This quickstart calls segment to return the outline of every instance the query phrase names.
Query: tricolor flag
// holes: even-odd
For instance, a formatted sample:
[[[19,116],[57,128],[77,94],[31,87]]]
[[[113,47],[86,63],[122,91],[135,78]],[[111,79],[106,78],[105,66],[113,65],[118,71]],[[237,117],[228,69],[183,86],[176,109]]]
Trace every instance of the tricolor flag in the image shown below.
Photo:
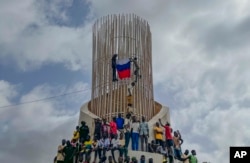
[[[119,59],[121,60],[117,60],[116,66],[119,78],[122,79],[131,77],[130,76],[130,60],[128,59]]]

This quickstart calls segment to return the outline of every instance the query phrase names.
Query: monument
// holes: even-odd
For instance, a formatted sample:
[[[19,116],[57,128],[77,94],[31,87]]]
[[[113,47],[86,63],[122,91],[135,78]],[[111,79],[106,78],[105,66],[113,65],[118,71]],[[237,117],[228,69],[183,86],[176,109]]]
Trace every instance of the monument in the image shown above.
[[[104,118],[110,121],[113,116],[117,116],[119,112],[125,117],[126,112],[131,112],[138,117],[139,121],[143,115],[148,122],[150,130],[148,142],[154,139],[154,135],[153,128],[160,117],[163,123],[170,120],[169,108],[162,105],[154,100],[153,83],[152,58],[152,47],[150,26],[147,21],[133,14],[122,14],[120,15],[111,15],[105,16],[97,20],[93,25],[92,78],[92,85],[91,100],[82,106],[80,112],[79,123],[84,120],[90,128],[91,136],[93,136],[94,122],[94,118]],[[161,155],[153,153],[147,153],[147,155],[159,161],[162,159]],[[139,157],[142,153],[141,151],[129,151],[129,153]],[[125,67],[121,65],[125,63],[126,71],[119,71]]]
[[[153,93],[152,64],[151,35],[149,24],[144,20],[133,14],[129,14],[127,15],[111,15],[103,17],[97,20],[93,26],[93,47],[92,70],[92,91],[90,111],[100,117],[104,117],[108,119],[112,116],[116,115],[119,113],[126,113],[128,104],[132,103],[133,111],[135,115],[140,116],[144,115],[148,121],[150,119],[155,115],[155,106]],[[139,75],[137,80],[134,73],[136,69],[136,64],[131,63],[131,76],[122,80],[118,78],[114,83],[113,79],[111,58],[116,53],[118,60],[127,59],[132,59],[136,58],[139,69],[140,77]],[[130,97],[128,97],[128,86],[136,80],[135,85]]]
[[[119,112],[124,115],[130,109],[139,118],[143,115],[148,122],[158,113],[163,109],[169,109],[154,101],[153,84],[152,57],[152,47],[150,26],[147,21],[133,14],[122,14],[120,15],[110,15],[102,17],[95,22],[93,26],[92,72],[92,86],[91,99],[87,104],[87,111],[96,117],[102,118],[106,118],[107,120],[111,120],[113,116],[117,116]],[[116,61],[129,59],[131,63],[129,71],[131,72],[129,77],[120,79],[118,72],[114,70],[112,63],[112,58],[115,54],[117,57]],[[78,120],[84,119],[80,112],[80,119]],[[170,117],[168,113],[166,118],[168,121]],[[114,78],[114,72],[115,75],[116,81]]]

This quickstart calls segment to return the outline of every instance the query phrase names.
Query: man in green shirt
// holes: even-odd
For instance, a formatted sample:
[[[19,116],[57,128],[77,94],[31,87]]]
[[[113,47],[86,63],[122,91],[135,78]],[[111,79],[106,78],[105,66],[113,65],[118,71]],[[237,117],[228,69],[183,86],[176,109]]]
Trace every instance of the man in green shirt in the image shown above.
[[[197,151],[193,150],[191,152],[192,155],[190,155],[189,160],[190,163],[198,163],[198,160],[196,156],[196,152]]]

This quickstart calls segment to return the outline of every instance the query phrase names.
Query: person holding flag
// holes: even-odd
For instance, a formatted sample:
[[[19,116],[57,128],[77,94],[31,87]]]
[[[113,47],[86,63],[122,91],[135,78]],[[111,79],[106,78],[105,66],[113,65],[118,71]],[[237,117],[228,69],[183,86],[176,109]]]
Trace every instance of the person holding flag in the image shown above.
[[[112,68],[113,78],[113,82],[116,81],[118,81],[116,75],[116,64],[117,56],[119,55],[115,54],[112,56]]]

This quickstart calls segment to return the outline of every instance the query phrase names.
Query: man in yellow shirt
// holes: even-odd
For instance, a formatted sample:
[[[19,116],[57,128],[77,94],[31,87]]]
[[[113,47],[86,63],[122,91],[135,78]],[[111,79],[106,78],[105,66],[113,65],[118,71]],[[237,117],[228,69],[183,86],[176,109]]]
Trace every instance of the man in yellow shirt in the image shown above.
[[[158,144],[162,146],[163,146],[163,130],[160,126],[158,122],[156,122],[156,127],[155,125],[154,130],[155,136],[156,144]]]
[[[77,142],[80,136],[80,132],[79,134],[80,129],[79,126],[76,126],[76,130],[73,132],[73,136],[71,141],[73,141]]]

